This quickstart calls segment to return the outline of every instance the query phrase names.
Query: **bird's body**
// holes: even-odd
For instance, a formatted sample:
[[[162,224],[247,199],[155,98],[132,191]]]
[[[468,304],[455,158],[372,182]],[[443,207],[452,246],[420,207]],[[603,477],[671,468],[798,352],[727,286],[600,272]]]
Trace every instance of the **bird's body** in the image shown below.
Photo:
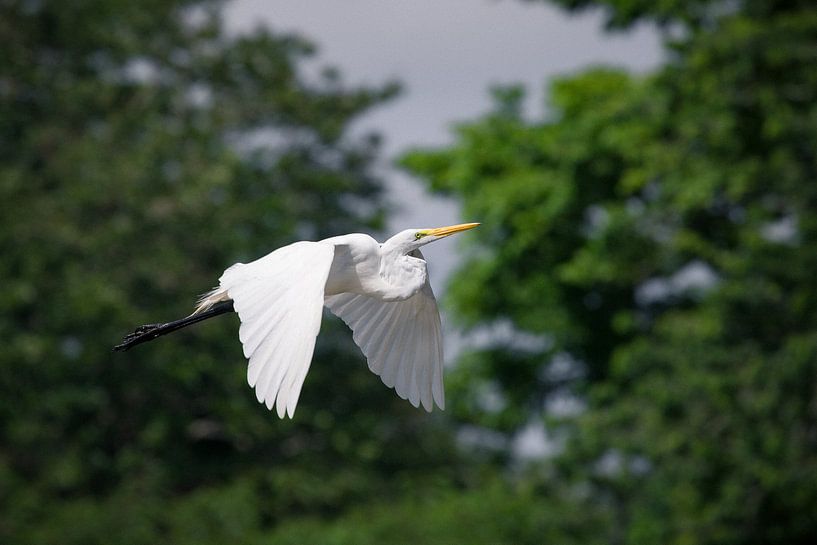
[[[430,411],[435,403],[444,408],[441,325],[435,299],[428,280],[427,266],[418,248],[427,243],[473,227],[479,224],[463,224],[444,228],[402,231],[381,245],[366,234],[350,234],[313,242],[297,242],[278,249],[251,263],[238,263],[227,269],[219,280],[219,286],[202,297],[194,313],[187,319],[138,329],[117,349],[126,349],[148,336],[154,339],[165,325],[171,331],[200,320],[203,314],[219,314],[230,308],[225,306],[230,300],[241,321],[239,335],[245,356],[249,359],[248,382],[255,389],[258,400],[271,409],[275,405],[280,416],[293,414],[312,356],[324,305],[351,327],[355,341],[366,356],[370,369],[403,398]]]
[[[421,258],[408,255],[401,255],[396,247],[380,244],[367,234],[352,234],[327,239],[317,244],[330,244],[334,246],[334,256],[325,287],[325,295],[329,296],[344,293],[354,293],[365,295],[385,301],[402,301],[414,295],[427,283],[427,271],[426,262]],[[397,278],[405,280],[398,282]]]

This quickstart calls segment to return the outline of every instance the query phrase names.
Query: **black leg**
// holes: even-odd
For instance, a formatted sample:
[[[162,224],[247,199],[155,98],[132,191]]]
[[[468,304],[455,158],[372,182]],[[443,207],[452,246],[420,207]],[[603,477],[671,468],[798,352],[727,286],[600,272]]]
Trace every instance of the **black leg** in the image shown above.
[[[125,351],[139,344],[150,341],[159,337],[173,332],[177,330],[221,314],[234,311],[233,301],[223,301],[215,305],[206,311],[178,320],[166,323],[147,324],[140,326],[124,337],[122,343],[113,348],[114,351]]]

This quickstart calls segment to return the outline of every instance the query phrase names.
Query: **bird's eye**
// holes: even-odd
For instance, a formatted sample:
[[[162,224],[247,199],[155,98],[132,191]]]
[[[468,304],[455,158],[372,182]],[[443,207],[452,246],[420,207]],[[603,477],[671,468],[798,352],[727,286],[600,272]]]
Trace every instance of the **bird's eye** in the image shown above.
[[[415,234],[415,239],[418,240],[422,238],[422,233],[418,232],[416,233]]]

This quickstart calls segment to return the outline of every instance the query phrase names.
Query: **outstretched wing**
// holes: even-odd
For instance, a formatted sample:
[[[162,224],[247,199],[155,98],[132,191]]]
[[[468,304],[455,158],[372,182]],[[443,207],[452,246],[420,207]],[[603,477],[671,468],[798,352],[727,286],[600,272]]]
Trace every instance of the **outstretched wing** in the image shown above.
[[[324,298],[324,288],[334,255],[334,245],[318,242],[299,242],[279,249],[256,261],[246,264],[236,264],[225,271],[220,280],[220,288],[226,290],[241,321],[239,334],[244,354],[249,360],[247,376],[249,385],[255,388],[257,399],[271,409],[275,403],[279,417],[283,418],[285,412],[292,417],[313,355],[315,340],[320,328]]]
[[[426,282],[423,288],[415,295],[404,301],[385,302],[367,296],[346,293],[326,297],[325,305],[353,330],[353,339],[367,358],[369,368],[389,387],[393,387],[401,398],[408,399],[416,408],[421,403],[425,410],[432,411],[434,401],[439,408],[444,409],[443,367],[443,355],[440,317],[435,298],[430,285]]]

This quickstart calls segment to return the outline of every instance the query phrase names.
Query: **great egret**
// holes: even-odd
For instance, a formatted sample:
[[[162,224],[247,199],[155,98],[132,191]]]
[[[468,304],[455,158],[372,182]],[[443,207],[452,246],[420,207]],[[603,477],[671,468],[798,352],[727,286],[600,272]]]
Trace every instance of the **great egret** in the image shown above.
[[[444,409],[443,358],[440,317],[428,277],[426,263],[419,249],[423,245],[475,227],[479,223],[466,223],[441,228],[404,230],[381,244],[366,234],[350,234],[313,242],[297,242],[278,249],[251,263],[238,263],[225,270],[216,288],[201,297],[194,312],[186,318],[169,323],[143,325],[130,334],[114,350],[124,350],[200,321],[234,310],[240,317],[239,337],[249,362],[247,378],[258,399],[270,409],[275,405],[279,416],[293,415],[312,356],[324,304],[353,330],[353,339],[367,358],[369,368],[402,398],[431,412],[434,403]]]

